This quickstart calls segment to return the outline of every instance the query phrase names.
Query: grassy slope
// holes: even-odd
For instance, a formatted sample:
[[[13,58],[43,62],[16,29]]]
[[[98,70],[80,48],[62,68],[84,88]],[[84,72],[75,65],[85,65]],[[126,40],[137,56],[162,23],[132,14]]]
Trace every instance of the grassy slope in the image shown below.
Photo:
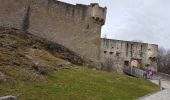
[[[76,68],[62,70],[62,71],[55,72],[48,75],[48,79],[44,81],[38,83],[34,83],[27,81],[19,81],[21,80],[10,82],[10,84],[6,83],[0,85],[0,95],[10,95],[8,94],[16,95],[22,100],[132,100],[137,98],[138,97],[143,96],[151,92],[153,92],[157,90],[157,86],[156,86],[145,80],[143,80],[115,73],[110,73],[99,71],[92,70],[84,68],[78,68],[74,67]]]
[[[36,38],[31,38],[31,36],[27,36],[23,34],[16,30],[6,30],[2,29],[2,33],[0,33],[0,96],[9,95],[13,95],[17,96],[21,100],[118,100],[116,99],[123,100],[131,100],[157,90],[157,86],[154,85],[145,80],[142,80],[127,76],[115,73],[110,73],[82,68],[60,58],[65,58],[62,55],[58,54],[54,56],[47,48],[43,47],[45,42],[41,42],[42,40],[36,40]]]

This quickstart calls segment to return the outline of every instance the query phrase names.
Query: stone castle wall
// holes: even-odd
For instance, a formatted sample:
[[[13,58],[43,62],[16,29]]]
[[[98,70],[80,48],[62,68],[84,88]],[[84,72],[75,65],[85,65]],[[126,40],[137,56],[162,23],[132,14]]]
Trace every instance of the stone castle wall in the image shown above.
[[[104,70],[108,70],[113,71],[111,70],[116,70],[119,72],[121,72],[123,68],[123,67],[130,66],[136,67],[144,69],[146,69],[150,68],[156,71],[157,71],[157,65],[158,49],[158,45],[152,44],[143,43],[139,42],[125,41],[118,40],[102,39],[101,42],[101,53],[100,51],[101,60],[100,58]]]
[[[18,29],[22,29],[22,30],[36,35],[47,39],[60,44],[72,50],[77,53],[82,57],[85,59],[89,59],[90,63],[97,64],[99,61],[99,55],[101,27],[104,25],[106,16],[106,8],[99,7],[99,4],[83,5],[79,4],[75,5],[65,3],[55,0],[0,0],[0,26],[17,28]]]

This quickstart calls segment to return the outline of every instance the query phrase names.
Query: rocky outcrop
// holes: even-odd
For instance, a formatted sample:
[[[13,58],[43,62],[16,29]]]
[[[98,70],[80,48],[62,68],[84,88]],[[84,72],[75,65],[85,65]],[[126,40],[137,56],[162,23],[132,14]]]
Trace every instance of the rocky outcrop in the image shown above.
[[[20,30],[14,29],[0,28],[0,83],[4,84],[9,81],[8,80],[16,78],[16,79],[21,76],[25,79],[29,79],[31,81],[35,82],[44,80],[48,74],[57,71],[74,67],[76,65],[85,65],[83,64],[87,62],[85,60],[81,58],[78,54],[63,46],[56,43],[54,43],[45,39],[35,36],[29,33],[26,33]],[[11,72],[11,70],[15,70],[15,72]],[[17,73],[21,74],[23,75],[18,75]]]
[[[0,100],[16,100],[18,99],[14,96],[3,96],[5,97],[0,97]]]

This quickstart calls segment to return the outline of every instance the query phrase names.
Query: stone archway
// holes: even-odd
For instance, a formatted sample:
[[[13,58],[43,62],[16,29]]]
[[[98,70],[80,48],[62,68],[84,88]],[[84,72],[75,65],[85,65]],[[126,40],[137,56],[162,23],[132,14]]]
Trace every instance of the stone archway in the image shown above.
[[[136,60],[132,60],[131,62],[131,66],[134,67],[138,67],[138,61]]]
[[[141,68],[142,66],[141,59],[131,59],[131,65],[132,67]]]

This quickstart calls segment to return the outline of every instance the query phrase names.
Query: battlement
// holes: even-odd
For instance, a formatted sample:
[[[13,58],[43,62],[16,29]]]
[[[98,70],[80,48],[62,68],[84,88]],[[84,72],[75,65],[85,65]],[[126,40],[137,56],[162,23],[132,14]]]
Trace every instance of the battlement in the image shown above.
[[[90,14],[93,19],[98,22],[101,22],[103,26],[105,24],[106,16],[107,8],[106,7],[104,8],[100,7],[98,3],[91,3],[90,8],[89,6],[90,12],[92,14]]]
[[[83,20],[90,17],[91,18],[96,22],[102,25],[106,24],[105,23],[106,17],[106,12],[107,8],[105,6],[104,8],[99,6],[99,4],[97,3],[91,3],[90,5],[78,4],[75,5],[59,1],[55,0],[48,0],[48,5],[49,7],[54,6],[60,6],[61,10],[65,11],[66,14],[69,14],[73,16],[71,17],[75,17],[74,15],[81,17],[82,20],[83,18]]]

